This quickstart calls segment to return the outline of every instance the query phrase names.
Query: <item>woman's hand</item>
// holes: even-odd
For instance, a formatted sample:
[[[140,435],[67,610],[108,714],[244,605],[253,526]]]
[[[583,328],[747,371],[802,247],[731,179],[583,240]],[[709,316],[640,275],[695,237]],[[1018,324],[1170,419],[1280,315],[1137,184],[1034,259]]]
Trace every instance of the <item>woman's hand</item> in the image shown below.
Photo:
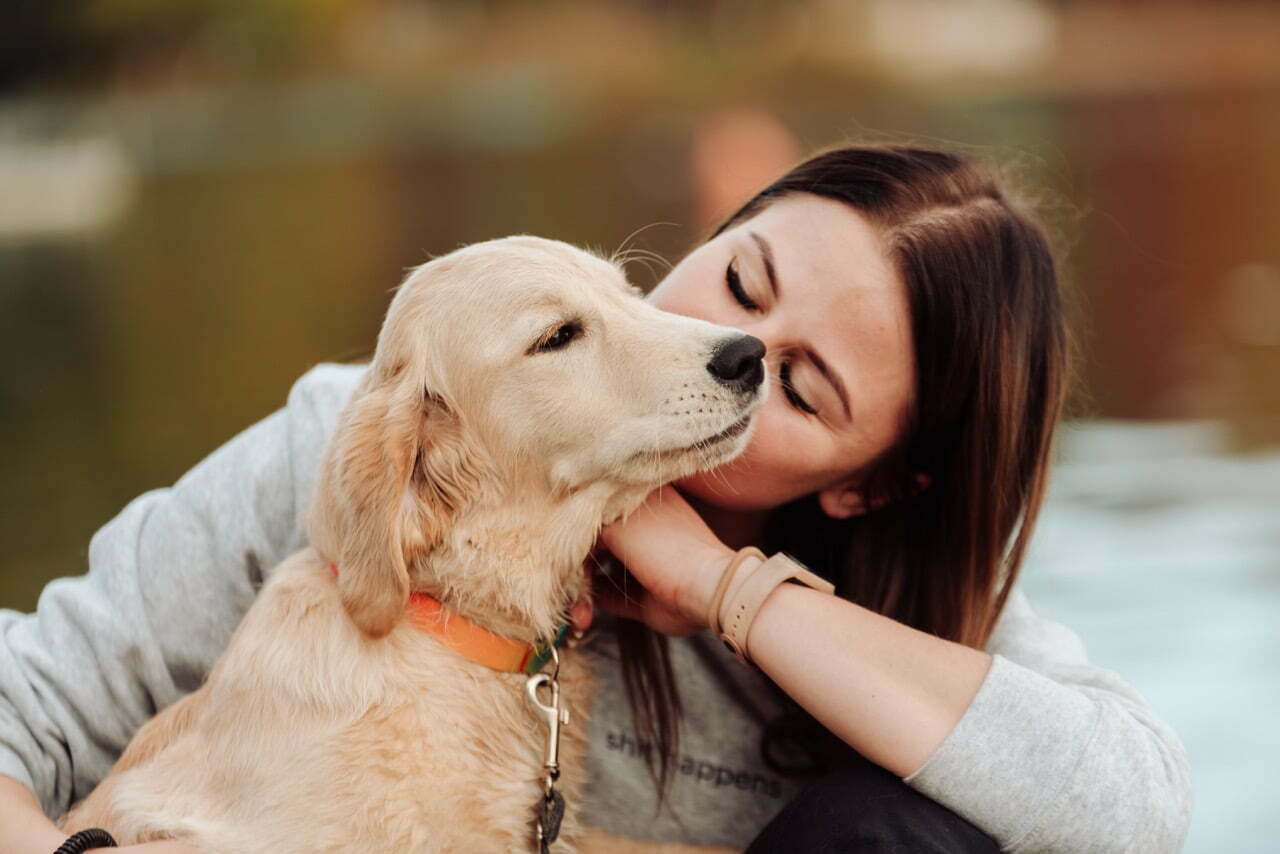
[[[670,635],[690,635],[707,628],[706,611],[720,576],[734,554],[711,530],[688,502],[669,484],[651,492],[644,503],[623,520],[604,527],[599,541],[627,568],[639,585],[622,584],[603,578],[596,579],[594,594],[596,602],[617,615],[643,622],[656,631]]]
[[[0,854],[30,854],[34,852],[56,851],[71,834],[48,818],[32,791],[15,778],[0,773]],[[175,841],[168,840],[113,848],[94,847],[86,851],[137,852],[141,854],[201,854],[201,849]]]

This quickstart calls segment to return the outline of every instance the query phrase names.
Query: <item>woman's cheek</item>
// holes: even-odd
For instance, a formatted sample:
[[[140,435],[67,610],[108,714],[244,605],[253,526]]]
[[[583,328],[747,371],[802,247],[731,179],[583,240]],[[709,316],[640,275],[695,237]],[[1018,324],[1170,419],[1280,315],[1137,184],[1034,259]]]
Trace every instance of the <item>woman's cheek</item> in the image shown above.
[[[731,463],[710,472],[697,473],[682,479],[677,482],[684,491],[714,506],[739,511],[766,509],[776,505],[770,498],[772,492],[768,485],[738,469]]]
[[[712,504],[744,510],[771,508],[785,502],[793,490],[797,472],[794,441],[789,448],[782,438],[767,404],[757,415],[756,428],[746,449],[734,459],[711,471],[693,475],[680,481],[680,485]]]

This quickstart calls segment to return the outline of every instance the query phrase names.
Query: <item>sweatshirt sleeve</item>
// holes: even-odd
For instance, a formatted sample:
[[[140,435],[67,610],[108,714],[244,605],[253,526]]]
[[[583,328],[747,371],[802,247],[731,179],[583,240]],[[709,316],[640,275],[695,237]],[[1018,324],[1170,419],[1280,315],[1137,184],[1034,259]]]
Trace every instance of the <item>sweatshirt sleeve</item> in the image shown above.
[[[1158,718],[1142,696],[1115,673],[1088,663],[1082,640],[1063,625],[1037,616],[1019,587],[1014,589],[986,649],[994,656],[989,671],[965,714],[930,758],[903,781],[983,829],[1008,852],[1177,852],[1185,841],[1193,802],[1186,750],[1175,732]]]
[[[364,366],[320,365],[307,372],[290,390],[287,405],[229,440],[169,487],[152,490],[137,497],[90,539],[87,574],[53,580],[42,591],[34,614],[0,609],[0,771],[29,786],[51,818],[56,818],[104,778],[135,732],[154,714],[201,685],[273,566],[304,543],[299,521],[325,441]]]

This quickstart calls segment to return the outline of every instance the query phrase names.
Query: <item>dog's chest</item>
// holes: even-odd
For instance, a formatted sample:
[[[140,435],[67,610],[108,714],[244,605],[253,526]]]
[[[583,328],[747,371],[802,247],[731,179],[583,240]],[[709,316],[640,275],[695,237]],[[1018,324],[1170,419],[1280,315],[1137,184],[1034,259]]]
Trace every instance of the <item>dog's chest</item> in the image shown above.
[[[458,846],[472,834],[510,836],[513,842],[530,838],[533,817],[542,792],[543,766],[547,757],[548,721],[528,697],[524,675],[495,673],[440,650],[441,659],[430,680],[391,685],[384,702],[372,708],[334,743],[339,767],[369,783],[363,800],[370,806],[402,803],[424,826],[456,830]],[[563,832],[569,840],[576,832],[583,798],[588,710],[592,685],[586,659],[571,652],[564,656],[559,678],[561,702],[569,710],[569,724],[560,728],[558,758],[561,771],[558,786],[568,805]],[[412,833],[408,822],[403,832]]]

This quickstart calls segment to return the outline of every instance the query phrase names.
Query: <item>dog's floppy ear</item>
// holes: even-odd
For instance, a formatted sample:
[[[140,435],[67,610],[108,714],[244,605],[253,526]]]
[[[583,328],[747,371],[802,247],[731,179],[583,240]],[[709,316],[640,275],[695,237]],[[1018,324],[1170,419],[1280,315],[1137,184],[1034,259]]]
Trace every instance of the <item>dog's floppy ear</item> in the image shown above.
[[[387,378],[372,367],[344,410],[322,466],[310,519],[312,542],[319,552],[339,566],[338,586],[345,607],[354,622],[367,634],[378,638],[391,630],[403,615],[409,592],[409,568],[438,544],[467,496],[480,486],[480,466],[455,411],[400,369]]]

